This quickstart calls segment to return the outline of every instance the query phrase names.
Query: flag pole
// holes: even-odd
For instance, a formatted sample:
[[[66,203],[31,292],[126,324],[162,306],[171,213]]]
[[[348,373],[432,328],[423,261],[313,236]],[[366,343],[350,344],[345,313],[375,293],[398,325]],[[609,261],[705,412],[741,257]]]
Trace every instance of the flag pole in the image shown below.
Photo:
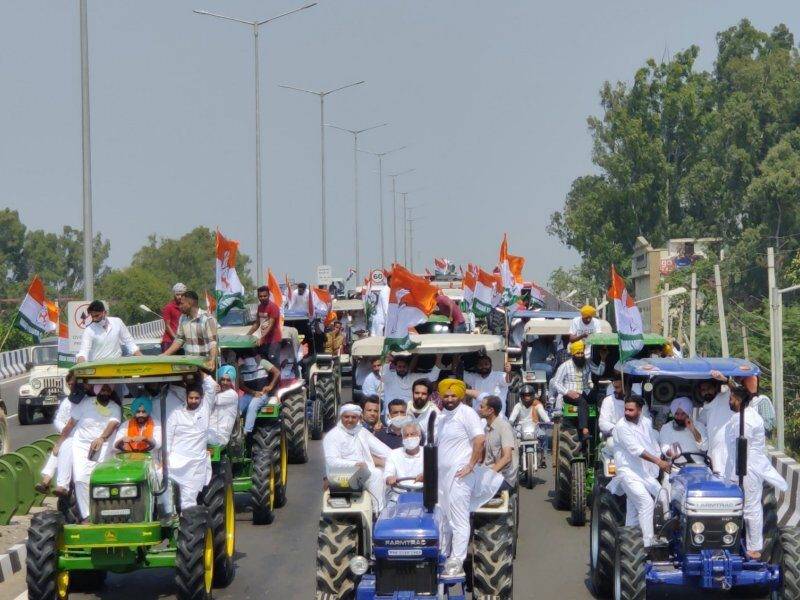
[[[2,342],[0,342],[0,350],[1,352],[19,316],[19,311],[17,311],[8,326],[8,329],[5,334],[3,338]]]

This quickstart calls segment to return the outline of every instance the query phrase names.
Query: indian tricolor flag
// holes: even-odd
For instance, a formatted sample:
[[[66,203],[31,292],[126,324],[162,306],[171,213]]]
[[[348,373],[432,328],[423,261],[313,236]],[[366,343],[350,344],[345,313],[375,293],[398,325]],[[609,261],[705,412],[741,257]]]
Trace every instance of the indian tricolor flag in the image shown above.
[[[504,235],[499,254],[499,266],[502,285],[502,304],[507,306],[516,302],[520,296],[523,282],[522,271],[525,261],[524,257],[510,255],[508,251],[508,246],[507,235]]]
[[[384,355],[393,350],[407,350],[418,346],[410,340],[409,330],[426,321],[436,306],[436,297],[438,293],[438,287],[430,283],[423,277],[415,275],[400,265],[394,265],[391,275],[388,313],[385,325],[385,338],[383,351]]]
[[[26,295],[19,309],[17,323],[18,327],[24,331],[38,338],[45,334],[58,331],[59,313],[58,305],[46,299],[43,283],[39,277],[35,276],[30,284]]]
[[[331,294],[327,290],[316,288],[311,288],[309,295],[309,314],[311,318],[318,318],[325,321],[332,310],[332,299]]]
[[[217,302],[217,317],[224,317],[233,306],[244,308],[243,300],[244,290],[236,270],[236,265],[239,242],[232,240],[227,240],[217,229],[216,236],[216,273],[215,294]]]
[[[493,307],[496,305],[495,298],[496,279],[494,275],[478,268],[477,271],[475,288],[473,298],[472,309],[474,314],[478,317],[483,317],[490,313]]]
[[[475,293],[475,289],[477,284],[477,267],[476,267],[470,263],[466,271],[464,272],[462,281],[463,299],[464,304],[468,310],[471,310]]]
[[[643,326],[641,314],[632,297],[628,294],[624,280],[616,271],[612,264],[611,271],[611,285],[608,291],[608,298],[613,300],[616,324],[619,340],[620,360],[622,364],[641,350],[644,346],[643,335]]]

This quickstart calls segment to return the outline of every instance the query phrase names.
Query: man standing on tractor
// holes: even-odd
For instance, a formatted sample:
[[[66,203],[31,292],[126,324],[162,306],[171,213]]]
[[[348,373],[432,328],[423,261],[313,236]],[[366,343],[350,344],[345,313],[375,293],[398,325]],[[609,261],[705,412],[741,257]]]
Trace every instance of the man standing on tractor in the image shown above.
[[[148,452],[161,447],[162,440],[160,423],[156,422],[152,417],[152,401],[149,396],[139,396],[131,402],[130,409],[133,416],[119,427],[114,443],[114,448],[119,452]]]
[[[309,308],[309,291],[306,283],[301,282],[297,284],[297,290],[293,293],[287,307],[287,312],[292,313],[301,313],[308,312]]]
[[[433,313],[447,317],[450,322],[451,329],[453,333],[467,333],[466,322],[463,313],[457,303],[440,290],[436,298],[436,307]]]
[[[601,333],[601,327],[600,322],[596,317],[596,308],[586,303],[580,310],[580,316],[573,319],[570,328],[570,337],[569,341],[573,343],[579,341],[583,341],[593,333]],[[591,346],[585,343],[585,354],[588,359],[591,354]]]
[[[668,462],[660,458],[661,454],[656,433],[652,427],[652,421],[642,414],[643,400],[640,396],[632,395],[625,399],[624,417],[617,424],[613,432],[614,446],[614,458],[617,470],[617,474],[608,486],[609,491],[618,495],[626,494],[626,526],[637,526],[641,528],[645,547],[652,545],[654,541],[654,515],[655,501],[661,489],[658,479],[659,470],[669,473],[671,467]]]
[[[362,392],[364,396],[377,396],[382,403],[383,397],[382,364],[380,357],[372,358],[370,365],[371,367],[371,371],[364,379],[362,385]]]
[[[693,410],[693,402],[687,397],[677,397],[670,403],[670,411],[673,416],[672,420],[662,426],[659,432],[659,442],[664,455],[671,459],[671,447],[675,444],[679,444],[682,452],[697,453],[705,453],[708,449],[708,436],[704,426],[700,423],[695,423],[692,418]],[[703,460],[699,457],[689,457],[690,461],[702,464]]]
[[[466,394],[473,402],[473,407],[477,410],[474,400],[483,394],[494,395],[501,399],[502,406],[501,415],[506,416],[506,401],[511,374],[511,364],[506,361],[503,371],[492,371],[492,359],[488,356],[479,356],[476,365],[476,373],[464,372],[464,381],[468,388]]]
[[[385,489],[382,471],[376,464],[373,457],[378,457],[382,460],[386,459],[390,453],[390,449],[362,426],[361,421],[362,409],[356,404],[346,404],[341,407],[339,413],[340,417],[338,425],[330,430],[323,439],[323,448],[326,464],[326,476],[332,469],[351,467],[365,467],[370,471],[370,476],[367,482],[367,487],[375,502],[374,511],[379,514],[383,507]]]
[[[458,379],[445,379],[438,383],[438,391],[442,398],[444,407],[441,416],[435,420],[439,462],[438,496],[442,514],[442,552],[449,558],[450,568],[446,568],[446,576],[463,576],[463,563],[466,557],[470,538],[470,518],[471,508],[479,506],[494,495],[502,483],[502,477],[492,471],[484,472],[479,476],[476,472],[482,459],[485,439],[485,432],[477,412],[462,403],[466,393],[466,385]]]
[[[76,363],[88,361],[102,360],[121,357],[124,346],[129,354],[141,356],[139,349],[123,321],[116,317],[109,317],[103,301],[95,300],[88,305],[87,312],[92,320],[83,332],[79,349],[76,355]]]
[[[712,370],[709,375],[714,379],[699,382],[698,391],[704,403],[698,416],[698,421],[706,427],[709,441],[709,454],[714,472],[719,475],[723,475],[727,464],[727,447],[725,437],[725,431],[732,414],[729,403],[730,391],[721,391],[721,383],[727,382],[727,378],[718,371]]]
[[[273,364],[280,364],[280,344],[282,337],[280,322],[280,308],[270,300],[270,292],[268,286],[262,286],[257,289],[257,294],[259,302],[256,321],[248,331],[248,336],[259,330],[259,343],[262,354]]]
[[[382,379],[384,387],[384,399],[390,400],[398,398],[407,402],[411,400],[412,395],[411,390],[413,382],[421,378],[427,377],[431,380],[438,379],[440,371],[441,355],[437,355],[435,364],[428,373],[413,372],[419,355],[415,355],[411,360],[404,356],[393,356],[391,363],[387,362],[383,367],[382,374]],[[384,415],[388,407],[384,406]]]
[[[414,381],[412,388],[412,400],[408,403],[407,412],[415,419],[422,429],[423,433],[427,431],[429,421],[432,414],[440,415],[440,409],[430,399],[432,388],[431,382],[426,378],[421,378]]]
[[[741,431],[742,410],[744,413],[744,436],[747,440],[747,466],[743,481],[744,504],[743,513],[746,530],[746,554],[750,559],[759,560],[763,549],[763,514],[762,495],[765,482],[783,493],[788,489],[787,483],[772,465],[766,449],[766,439],[763,420],[755,409],[749,406],[753,394],[757,389],[757,381],[755,377],[747,377],[742,385],[729,379],[730,395],[729,404],[732,414],[725,429],[725,436],[727,447],[727,461],[725,471],[725,479],[739,483],[739,478],[736,472],[737,454],[737,444]]]
[[[407,401],[400,399],[392,399],[388,405],[388,412],[389,418],[386,427],[383,427],[375,434],[377,438],[391,449],[396,449],[402,447],[402,425],[411,420],[407,415]]]
[[[161,313],[164,324],[164,333],[162,337],[161,348],[162,352],[167,350],[172,344],[176,336],[181,314],[180,306],[183,294],[187,291],[186,285],[182,283],[176,283],[172,289],[174,297],[163,308]]]
[[[175,339],[170,347],[161,354],[164,355],[174,355],[181,347],[186,355],[199,356],[205,358],[208,365],[216,366],[218,348],[217,343],[217,324],[215,318],[200,310],[198,296],[194,291],[188,290],[182,295],[181,306],[182,316],[179,323]]]
[[[486,434],[484,465],[501,474],[504,479],[502,488],[512,493],[516,490],[518,473],[515,452],[517,447],[516,438],[512,425],[506,419],[501,416],[502,403],[498,397],[490,395],[483,398],[479,410],[480,416],[486,420],[485,436]]]
[[[620,371],[614,370],[611,381],[612,393],[606,396],[601,403],[598,420],[598,426],[600,431],[609,441],[618,422],[624,417],[625,411],[625,397],[622,377]],[[647,405],[644,405],[642,411],[643,416],[651,418]]]
[[[222,365],[217,372],[217,381],[219,389],[216,394],[209,421],[208,441],[211,445],[227,445],[239,414],[239,396],[236,389],[236,369],[231,365]]]

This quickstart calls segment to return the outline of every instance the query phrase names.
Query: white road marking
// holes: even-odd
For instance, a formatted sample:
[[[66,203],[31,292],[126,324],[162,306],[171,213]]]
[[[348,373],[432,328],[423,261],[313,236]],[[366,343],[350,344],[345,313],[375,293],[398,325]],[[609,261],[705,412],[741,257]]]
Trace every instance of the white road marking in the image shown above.
[[[15,600],[27,600],[28,598],[27,591],[26,591],[24,592],[23,592],[14,599]]]

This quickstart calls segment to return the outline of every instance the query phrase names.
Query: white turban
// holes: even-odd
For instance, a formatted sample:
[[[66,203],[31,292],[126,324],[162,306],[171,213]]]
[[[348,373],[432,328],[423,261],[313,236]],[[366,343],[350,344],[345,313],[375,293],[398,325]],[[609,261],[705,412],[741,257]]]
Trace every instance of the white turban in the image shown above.
[[[339,412],[340,417],[346,413],[353,413],[357,415],[361,415],[362,411],[361,407],[352,403],[348,403],[341,406]]]
[[[673,416],[675,415],[678,410],[682,410],[687,416],[691,417],[693,410],[693,404],[691,400],[687,397],[677,397],[671,402],[670,406],[670,410]]]
[[[173,293],[176,294],[181,293],[181,294],[186,292],[188,287],[184,284],[179,282],[174,285],[172,289]]]

